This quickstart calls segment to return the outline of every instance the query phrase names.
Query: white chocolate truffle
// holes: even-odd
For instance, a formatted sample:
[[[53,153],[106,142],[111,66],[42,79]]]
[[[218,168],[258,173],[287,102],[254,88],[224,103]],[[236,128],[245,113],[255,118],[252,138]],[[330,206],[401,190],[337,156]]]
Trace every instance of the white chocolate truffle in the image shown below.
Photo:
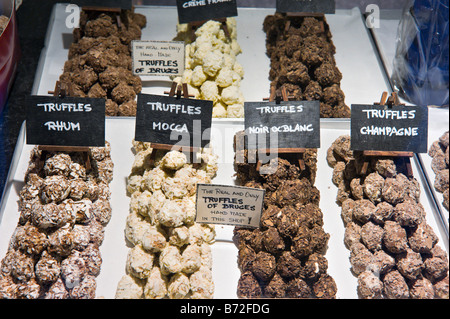
[[[215,36],[219,33],[221,26],[222,25],[218,22],[213,20],[209,20],[194,32],[197,37],[201,37],[203,35]]]
[[[222,94],[222,101],[226,104],[228,105],[239,104],[240,98],[241,98],[241,94],[240,89],[235,84],[231,86],[223,89]]]
[[[158,212],[161,208],[166,199],[166,197],[162,191],[160,190],[156,190],[151,196],[149,201],[148,214],[151,224],[154,225],[157,223],[157,216]]]
[[[211,77],[215,77],[216,75],[222,67],[223,65],[223,55],[220,51],[216,50],[217,51],[211,51],[207,54],[205,56],[203,60],[203,72],[207,75]]]
[[[132,175],[128,177],[127,182],[127,190],[128,194],[132,194],[135,192],[139,192],[142,190],[141,186],[143,182],[143,177],[140,175]]]
[[[152,195],[149,191],[145,191],[141,193],[134,193],[138,195],[132,196],[132,197],[130,201],[130,211],[136,212],[144,217],[149,216],[148,212]]]
[[[178,227],[182,225],[186,217],[186,213],[183,209],[181,205],[176,201],[170,200],[166,200],[158,212],[156,217],[159,223],[167,227]]]
[[[127,217],[126,221],[125,234],[126,239],[132,244],[135,245],[141,242],[144,235],[147,229],[151,227],[150,223],[143,219],[141,215],[136,212],[131,212]]]
[[[149,148],[141,151],[136,154],[134,160],[131,171],[133,172],[131,173],[140,173],[144,170],[149,167],[149,162],[152,151],[152,150],[153,149]]]
[[[161,186],[164,193],[167,198],[173,200],[182,198],[187,195],[189,190],[188,189],[185,184],[184,181],[178,178],[174,178],[168,177],[163,182]]]
[[[220,101],[219,101],[215,104],[214,105],[212,113],[213,118],[226,118],[228,117],[227,106],[223,103]]]
[[[167,293],[167,287],[168,283],[166,277],[162,275],[160,270],[158,267],[154,267],[151,271],[150,275],[147,280],[147,282],[144,288],[144,295],[145,299],[161,299],[166,297]]]
[[[206,243],[202,243],[200,247],[201,251],[201,264],[203,267],[207,267],[210,269],[212,269],[212,252],[211,245]]]
[[[211,270],[206,267],[201,267],[198,271],[194,272],[190,277],[190,286],[192,294],[191,299],[212,299],[214,294],[214,285]]]
[[[191,82],[190,83],[195,86],[199,87],[207,80],[207,76],[203,71],[203,70],[202,66],[199,65],[195,67],[192,73],[191,80]]]
[[[150,149],[151,143],[147,142],[143,142],[137,141],[133,139],[132,142],[133,149],[135,154],[137,154],[137,153],[145,150]]]
[[[194,199],[195,195],[191,197],[185,197],[179,202],[181,206],[185,213],[184,223],[187,225],[191,225],[194,223],[196,215],[196,208],[195,201]]]
[[[243,78],[245,74],[244,69],[240,63],[239,62],[235,62],[233,68],[234,71],[238,74],[239,74],[240,77]]]
[[[190,283],[189,279],[185,274],[181,273],[176,273],[178,274],[173,275],[168,285],[168,294],[170,299],[181,299],[186,298],[190,291]]]
[[[232,104],[227,107],[227,117],[230,118],[243,118],[244,116],[244,106],[241,104]]]
[[[154,192],[161,189],[161,184],[165,178],[166,174],[161,168],[157,167],[153,169],[145,172],[143,176],[144,181],[143,182],[145,186],[149,191]]]
[[[152,267],[153,269],[153,264],[154,258],[153,254],[147,252],[143,249],[141,245],[137,245],[129,250],[127,258],[126,268],[129,273],[134,276],[138,278],[143,279],[147,278],[150,274]]]
[[[200,88],[200,91],[204,100],[209,100],[215,103],[220,99],[219,90],[217,85],[215,81],[208,80],[204,82]]]
[[[235,72],[229,68],[224,68],[219,71],[215,80],[218,86],[222,88],[225,88],[231,86],[233,83],[233,74],[235,74]]]
[[[170,230],[169,237],[169,243],[174,246],[181,247],[189,243],[189,229],[185,226],[180,226],[182,227],[173,228]]]
[[[166,247],[167,243],[166,238],[159,227],[154,226],[150,226],[143,234],[141,240],[142,247],[146,250],[150,252],[157,253],[161,251]]]
[[[193,245],[195,244],[200,245],[204,242],[211,244],[215,241],[215,231],[213,226],[206,224],[200,224],[196,223],[189,228],[190,234],[190,244]]]
[[[200,246],[196,245],[188,245],[185,249],[182,254],[183,272],[188,275],[193,273],[199,269],[201,265],[201,251]]]
[[[161,270],[162,274],[167,275],[173,273],[178,273],[182,271],[183,267],[182,262],[182,258],[180,252],[178,248],[174,246],[168,245],[162,251],[159,257],[159,263]]]
[[[175,151],[171,151],[164,155],[164,156],[161,161],[161,166],[166,169],[175,170],[177,170],[184,166],[187,162],[187,159],[185,154],[181,152]]]
[[[120,280],[117,287],[115,297],[115,299],[142,299],[143,293],[143,288],[140,283],[137,279],[129,275],[124,275]]]

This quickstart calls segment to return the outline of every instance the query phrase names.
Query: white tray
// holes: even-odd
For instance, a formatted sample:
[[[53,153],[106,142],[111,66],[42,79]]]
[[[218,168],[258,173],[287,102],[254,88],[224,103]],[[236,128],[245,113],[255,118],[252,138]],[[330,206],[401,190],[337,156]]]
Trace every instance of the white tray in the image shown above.
[[[97,280],[97,295],[109,299],[114,297],[118,281],[125,272],[125,265],[128,249],[124,237],[124,230],[126,218],[129,212],[129,198],[126,194],[126,179],[130,172],[134,157],[131,150],[131,142],[134,134],[135,118],[116,118],[106,119],[106,138],[111,144],[111,154],[114,165],[114,178],[110,185],[111,191],[112,218],[105,230],[105,239],[101,248],[103,262],[101,272]],[[331,181],[333,169],[326,163],[326,151],[338,136],[350,133],[350,121],[344,120],[322,119],[321,124],[321,147],[318,152],[318,168],[316,184],[321,196],[320,206],[324,215],[324,230],[331,235],[326,255],[329,265],[328,273],[335,279],[338,289],[337,298],[346,299],[357,299],[357,280],[350,271],[349,252],[345,247],[343,241],[345,231],[340,215],[341,208],[335,203],[337,188]],[[22,125],[0,209],[0,260],[5,256],[10,239],[19,219],[18,205],[19,193],[24,184],[23,180],[28,164],[31,146],[25,144],[25,126]],[[235,299],[240,272],[237,266],[237,249],[232,242],[233,226],[216,226],[217,242],[212,245],[213,259],[213,277],[215,284],[215,299]],[[234,155],[232,139],[236,132],[243,129],[243,122],[226,122],[214,120],[212,134],[214,152],[219,156],[219,169],[217,177],[213,180],[213,184],[235,185],[233,163]],[[421,201],[427,213],[427,221],[439,237],[441,247],[448,252],[448,241],[440,223],[439,215],[434,208],[432,198],[425,187],[426,183],[419,171],[417,163],[413,160],[413,170],[421,185],[422,194]]]
[[[335,15],[325,15],[333,36],[333,41],[336,47],[336,59],[337,65],[343,75],[341,86],[346,96],[346,105],[357,104],[369,104],[380,100],[381,93],[390,89],[375,48],[359,9],[349,10],[337,10]],[[270,69],[270,61],[266,54],[266,36],[263,30],[263,22],[265,17],[275,13],[275,9],[243,8],[238,8],[237,26],[238,40],[243,52],[236,58],[244,66],[245,76],[241,84],[241,88],[246,101],[260,101],[270,95],[270,82],[268,78]],[[64,62],[68,59],[68,51],[72,36],[72,30],[66,27],[65,21],[69,13],[64,12],[67,4],[55,4],[48,28],[46,44],[42,52],[41,59],[37,72],[33,89],[33,94],[42,95],[48,95],[48,91],[53,91],[56,82],[63,71]],[[142,40],[172,40],[176,35],[177,13],[176,7],[146,6],[137,6],[135,11],[147,16],[147,26],[142,31]],[[161,95],[170,88],[171,81],[168,77],[157,78],[147,77],[143,84],[142,93],[155,94]]]

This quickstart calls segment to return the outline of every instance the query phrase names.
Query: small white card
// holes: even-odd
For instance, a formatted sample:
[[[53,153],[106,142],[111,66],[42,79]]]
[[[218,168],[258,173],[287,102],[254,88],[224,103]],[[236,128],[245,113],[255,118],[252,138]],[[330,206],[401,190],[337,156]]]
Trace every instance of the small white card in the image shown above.
[[[134,75],[143,76],[178,76],[183,74],[185,66],[185,43],[178,41],[132,41],[132,56],[133,62],[132,69]]]
[[[201,223],[228,225],[240,227],[255,228],[259,228],[263,207],[265,190],[260,189],[234,186],[203,184],[198,184],[197,188],[196,209],[197,213],[196,218],[196,222]]]

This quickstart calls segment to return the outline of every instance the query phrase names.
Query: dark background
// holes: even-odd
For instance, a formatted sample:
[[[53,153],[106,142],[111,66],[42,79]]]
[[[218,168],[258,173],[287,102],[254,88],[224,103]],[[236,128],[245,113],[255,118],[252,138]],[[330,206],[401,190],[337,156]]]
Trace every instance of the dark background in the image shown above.
[[[20,128],[25,118],[25,98],[31,94],[35,73],[40,56],[41,51],[44,45],[47,28],[52,9],[55,3],[66,2],[77,4],[77,0],[66,1],[62,0],[23,0],[23,2],[17,11],[17,18],[20,44],[22,53],[18,68],[16,77],[10,93],[9,99],[0,116],[0,196],[2,193]],[[408,0],[336,0],[336,9],[346,9],[359,7],[363,13],[368,4],[378,4],[381,10],[386,9],[402,9]],[[276,0],[236,0],[239,7],[275,7]],[[176,5],[176,0],[133,0],[134,5]],[[104,0],[106,5],[108,0]]]

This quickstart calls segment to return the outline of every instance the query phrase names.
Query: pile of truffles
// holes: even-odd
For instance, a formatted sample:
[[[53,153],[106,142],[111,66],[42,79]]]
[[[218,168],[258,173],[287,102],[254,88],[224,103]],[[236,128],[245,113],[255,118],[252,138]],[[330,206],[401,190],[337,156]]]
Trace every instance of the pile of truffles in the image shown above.
[[[131,248],[128,253],[126,265],[126,274],[121,278],[116,291],[116,299],[160,299],[164,298],[177,299],[213,299],[214,285],[212,277],[212,258],[210,245],[215,242],[215,229],[212,225],[195,223],[196,209],[196,193],[197,183],[210,183],[217,171],[217,157],[205,149],[198,156],[202,161],[198,164],[189,164],[185,154],[177,151],[165,151],[155,150],[153,157],[149,143],[134,142],[135,160],[127,185],[127,191],[131,198],[130,209],[125,228],[125,236]]]
[[[319,207],[320,193],[314,185],[317,168],[317,151],[310,149],[304,154],[305,170],[301,171],[294,161],[278,157],[265,164],[257,172],[257,165],[254,160],[254,153],[244,149],[244,132],[239,132],[235,137],[235,169],[238,182],[245,187],[265,189],[264,209],[261,219],[260,228],[252,229],[235,227],[233,240],[238,248],[238,266],[241,272],[237,294],[239,298],[319,298],[328,299],[335,298],[337,289],[334,279],[327,273],[328,262],[325,256],[329,235],[323,230],[323,213]]]
[[[439,140],[434,142],[430,148],[428,154],[433,158],[431,166],[436,176],[434,183],[434,186],[437,191],[443,194],[443,204],[446,209],[449,210],[449,133],[448,131],[442,135]]]
[[[142,91],[142,84],[139,76],[135,76],[132,72],[131,41],[141,39],[141,30],[146,24],[146,16],[128,11],[122,11],[120,18],[113,13],[86,12],[82,10],[80,20],[80,27],[74,30],[74,41],[69,50],[68,59],[64,66],[64,71],[59,80],[61,84],[66,84],[69,88],[68,95],[79,97],[102,98],[106,99],[106,116],[136,116],[136,95]]]
[[[266,42],[267,54],[272,62],[269,77],[271,84],[281,96],[280,90],[284,88],[292,100],[320,100],[320,113],[322,118],[350,118],[350,109],[344,102],[345,96],[339,85],[343,77],[336,65],[334,56],[335,50],[330,30],[324,17],[320,18],[312,17],[289,17],[279,13],[267,16],[264,22],[264,30],[266,34]]]
[[[7,25],[9,21],[9,18],[3,15],[0,15],[0,36],[6,28]]]
[[[70,153],[41,151],[37,147],[32,151],[30,163],[25,178],[26,185],[21,189],[19,200],[20,218],[10,242],[9,248],[1,263],[0,276],[0,298],[15,299],[94,299],[96,295],[96,278],[100,273],[102,262],[100,250],[104,237],[104,229],[111,217],[110,195],[109,184],[113,177],[113,165],[110,155],[110,146],[107,142],[105,147],[93,147],[87,152],[76,152]],[[90,163],[90,167],[85,164],[88,156]]]
[[[358,293],[360,298],[369,299],[404,299],[408,298],[417,299],[449,298],[448,256],[446,252],[437,245],[438,238],[426,221],[426,213],[420,202],[420,185],[415,178],[406,176],[402,159],[389,157],[366,157],[360,152],[350,150],[350,136],[346,135],[336,139],[328,150],[327,158],[329,165],[333,167],[332,182],[339,187],[337,201],[341,207],[341,216],[345,226],[344,243],[350,251],[351,270],[358,279]],[[370,164],[366,173],[361,175],[361,167],[366,161]]]
[[[236,58],[242,51],[240,46],[237,41],[237,35],[236,20],[233,18],[227,18],[226,23],[229,35],[227,38],[220,22],[212,20],[207,22],[195,30],[195,39],[192,43],[191,36],[191,30],[188,24],[184,24],[178,25],[178,34],[177,39],[186,42],[185,53],[185,70],[183,76],[173,79],[179,83],[186,83],[190,94],[194,95],[196,99],[201,99],[213,101],[214,105],[213,110],[213,118],[240,118],[244,117],[244,97],[239,85],[244,76],[244,72],[243,68]]]

